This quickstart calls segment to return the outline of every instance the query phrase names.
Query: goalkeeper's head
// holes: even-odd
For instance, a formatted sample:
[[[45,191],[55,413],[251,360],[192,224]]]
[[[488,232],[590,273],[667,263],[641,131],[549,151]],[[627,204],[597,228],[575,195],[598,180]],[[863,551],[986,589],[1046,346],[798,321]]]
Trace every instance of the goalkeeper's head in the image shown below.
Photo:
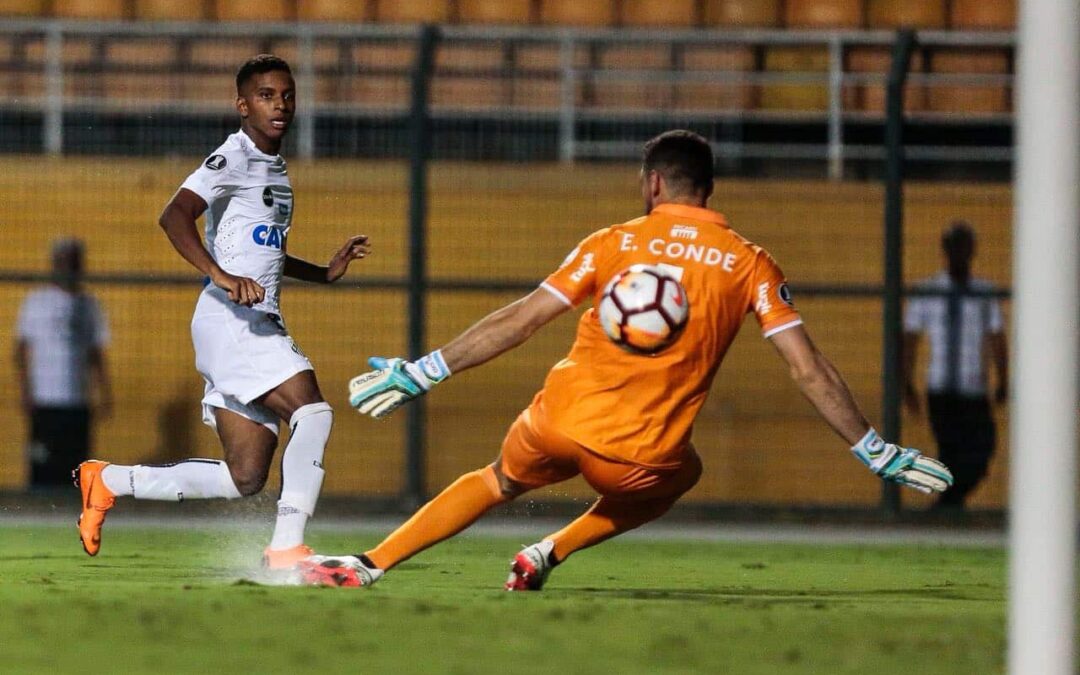
[[[644,143],[641,173],[641,186],[647,214],[660,203],[675,203],[704,207],[712,193],[714,160],[710,144],[701,136],[688,130],[669,130]]]

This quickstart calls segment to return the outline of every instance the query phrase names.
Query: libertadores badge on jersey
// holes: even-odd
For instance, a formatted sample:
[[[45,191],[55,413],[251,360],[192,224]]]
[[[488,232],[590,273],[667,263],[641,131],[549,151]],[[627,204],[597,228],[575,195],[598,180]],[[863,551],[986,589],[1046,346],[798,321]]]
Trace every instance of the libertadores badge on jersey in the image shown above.
[[[204,164],[206,167],[212,170],[217,171],[224,169],[227,165],[227,161],[224,155],[216,154],[207,158]]]
[[[786,282],[779,285],[777,293],[780,300],[790,307],[795,307],[790,289]]]

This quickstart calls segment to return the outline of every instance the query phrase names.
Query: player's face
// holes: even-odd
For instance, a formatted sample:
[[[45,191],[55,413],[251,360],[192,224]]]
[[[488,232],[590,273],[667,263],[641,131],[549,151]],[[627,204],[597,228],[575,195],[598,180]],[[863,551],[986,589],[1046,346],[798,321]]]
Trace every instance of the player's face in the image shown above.
[[[284,136],[291,125],[295,112],[295,84],[291,75],[284,71],[276,70],[254,75],[245,84],[237,101],[237,109],[242,118],[242,124],[245,130],[262,150],[276,153]]]

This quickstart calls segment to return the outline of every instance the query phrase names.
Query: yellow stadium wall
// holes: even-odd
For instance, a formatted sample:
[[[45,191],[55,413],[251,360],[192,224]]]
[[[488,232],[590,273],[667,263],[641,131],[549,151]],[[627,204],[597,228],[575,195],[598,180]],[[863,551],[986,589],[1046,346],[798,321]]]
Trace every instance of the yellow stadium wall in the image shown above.
[[[350,233],[369,233],[375,250],[335,288],[293,285],[283,293],[283,310],[291,332],[315,364],[324,393],[338,412],[327,460],[326,493],[390,496],[401,490],[404,415],[377,423],[350,412],[343,393],[347,379],[361,370],[368,354],[401,354],[405,343],[405,294],[356,288],[365,277],[404,277],[407,247],[405,167],[397,162],[321,161],[289,164],[297,199],[289,253],[322,262]],[[487,278],[538,282],[591,230],[639,215],[635,165],[515,165],[435,163],[431,171],[430,274],[440,278]],[[690,499],[802,505],[871,505],[881,490],[795,390],[783,366],[750,320],[732,349],[696,428],[694,440],[705,460],[706,473]],[[156,226],[156,215],[198,159],[52,159],[28,157],[0,159],[0,198],[5,207],[0,236],[0,272],[45,271],[50,240],[73,234],[86,239],[91,273],[191,274]],[[116,394],[116,412],[96,430],[95,454],[119,461],[165,461],[190,455],[220,457],[215,435],[200,424],[201,379],[194,370],[188,325],[200,282],[193,273],[191,285],[94,286],[109,315],[113,337],[109,353]],[[742,234],[770,249],[794,284],[877,283],[881,276],[881,189],[875,185],[819,182],[720,181],[712,202]],[[433,490],[494,457],[506,427],[539,387],[545,371],[569,348],[576,316],[567,316],[504,358],[456,378],[429,399],[428,482]],[[905,273],[910,281],[933,273],[940,265],[938,238],[943,225],[956,216],[972,220],[980,237],[975,273],[1009,285],[1011,194],[1007,185],[915,184],[907,190]],[[801,298],[795,296],[813,337],[845,374],[870,419],[880,419],[881,303],[867,298]],[[429,342],[434,347],[517,294],[434,292],[429,301]],[[0,443],[0,490],[23,486],[25,428],[19,419]],[[974,506],[998,507],[1004,502],[1007,416],[999,410],[999,444],[989,477],[974,496]],[[16,313],[28,284],[0,284],[0,338],[9,350]],[[0,402],[8,412],[19,409],[11,358],[0,359]],[[904,441],[934,451],[925,419],[905,418]],[[540,495],[579,499],[590,493],[574,480]],[[904,495],[913,507],[928,503],[919,496]]]

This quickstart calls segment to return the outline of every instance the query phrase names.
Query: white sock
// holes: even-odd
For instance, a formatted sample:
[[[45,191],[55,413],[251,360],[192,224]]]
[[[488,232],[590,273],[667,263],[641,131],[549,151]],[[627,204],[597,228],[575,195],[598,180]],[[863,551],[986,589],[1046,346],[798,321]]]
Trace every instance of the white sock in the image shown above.
[[[314,511],[325,473],[322,466],[322,460],[333,422],[333,410],[326,401],[303,406],[295,411],[290,421],[291,434],[282,458],[282,488],[275,528],[269,548],[275,550],[292,548],[303,543],[306,522]]]
[[[237,498],[241,496],[232,479],[227,466],[223,461],[207,459],[190,459],[173,464],[163,465],[143,465],[127,466],[110,464],[102,470],[102,480],[107,488],[117,496],[133,496],[137,499],[179,501],[186,499]]]

